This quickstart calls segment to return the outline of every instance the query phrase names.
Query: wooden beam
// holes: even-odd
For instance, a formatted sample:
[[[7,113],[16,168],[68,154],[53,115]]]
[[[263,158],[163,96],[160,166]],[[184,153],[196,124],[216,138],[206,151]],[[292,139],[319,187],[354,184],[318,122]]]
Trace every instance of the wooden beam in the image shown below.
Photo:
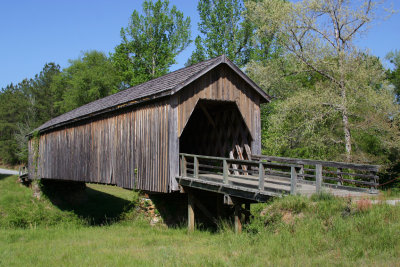
[[[241,214],[241,204],[235,204],[234,217],[235,232],[238,234],[242,232]]]
[[[249,223],[250,219],[251,212],[250,211],[250,203],[245,203],[245,223]]]
[[[217,224],[217,221],[215,217],[201,202],[201,201],[196,198],[192,193],[191,196],[191,197],[193,201],[193,204],[198,207],[207,218],[214,223]]]
[[[188,231],[193,233],[195,225],[194,208],[194,202],[193,197],[191,193],[192,192],[187,192],[188,198]]]
[[[209,114],[207,110],[201,102],[198,103],[198,104],[201,109],[207,118],[214,128],[216,128],[216,125],[213,119],[210,114]]]

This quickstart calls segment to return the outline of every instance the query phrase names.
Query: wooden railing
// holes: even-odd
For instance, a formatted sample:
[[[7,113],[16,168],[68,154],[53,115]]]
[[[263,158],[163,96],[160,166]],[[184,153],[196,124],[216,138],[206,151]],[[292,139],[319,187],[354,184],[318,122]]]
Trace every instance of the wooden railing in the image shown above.
[[[283,163],[300,165],[301,168],[299,176],[306,180],[312,180],[330,183],[335,183],[339,185],[362,187],[368,187],[372,190],[376,190],[379,183],[379,178],[377,174],[381,166],[377,165],[359,164],[339,162],[293,158],[258,155],[252,155],[252,159],[255,160],[269,162],[283,162]]]
[[[28,168],[25,166],[21,167],[19,167],[19,177],[23,177],[28,175]]]
[[[266,180],[269,184],[277,184],[276,188],[283,188],[278,185],[290,185],[290,190],[282,189],[282,191],[289,191],[286,193],[297,194],[298,183],[311,184],[315,185],[316,193],[321,192],[322,186],[332,186],[336,188],[368,187],[369,192],[376,189],[378,182],[377,172],[380,166],[323,161],[296,159],[291,158],[271,157],[259,155],[252,155],[252,160],[244,160],[180,153],[180,173],[181,177],[188,177],[198,179],[203,179],[214,180],[224,184],[238,183],[245,187],[256,187],[261,191],[265,190],[265,184]]]

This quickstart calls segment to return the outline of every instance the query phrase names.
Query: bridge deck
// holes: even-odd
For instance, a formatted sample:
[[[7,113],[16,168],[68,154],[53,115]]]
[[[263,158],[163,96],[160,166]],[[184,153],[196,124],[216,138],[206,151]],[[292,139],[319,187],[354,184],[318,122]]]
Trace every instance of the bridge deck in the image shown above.
[[[297,194],[309,196],[322,191],[330,193],[336,196],[365,197],[377,193],[376,186],[377,185],[376,168],[372,168],[371,165],[362,165],[343,163],[346,170],[333,165],[341,163],[323,162],[318,161],[314,168],[311,168],[312,162],[286,162],[277,158],[268,162],[230,159],[186,154],[181,154],[181,167],[182,171],[177,180],[180,185],[205,190],[226,194],[233,196],[262,202],[273,196],[281,196],[287,194]],[[354,180],[349,180],[350,177],[358,177]],[[375,182],[370,182],[372,177]],[[333,171],[334,166],[338,169]],[[348,169],[354,168],[352,172]]]

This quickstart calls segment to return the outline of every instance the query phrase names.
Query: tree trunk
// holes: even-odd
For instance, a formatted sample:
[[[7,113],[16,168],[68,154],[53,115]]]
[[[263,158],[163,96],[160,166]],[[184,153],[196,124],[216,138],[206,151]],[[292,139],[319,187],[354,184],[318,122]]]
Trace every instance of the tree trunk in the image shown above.
[[[349,127],[347,111],[346,107],[344,107],[344,109],[342,111],[342,116],[343,126],[345,141],[346,157],[346,159],[349,163],[351,160],[351,154],[352,148],[351,139],[351,135]]]

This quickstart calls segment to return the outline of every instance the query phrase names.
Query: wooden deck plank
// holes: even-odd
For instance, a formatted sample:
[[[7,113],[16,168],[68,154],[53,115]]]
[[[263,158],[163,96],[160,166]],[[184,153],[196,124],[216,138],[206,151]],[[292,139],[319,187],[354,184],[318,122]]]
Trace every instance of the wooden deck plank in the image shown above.
[[[182,185],[182,181],[186,181],[183,185],[191,187],[187,184],[188,180],[191,183],[196,182],[196,188],[201,188],[202,183],[207,188],[211,185],[217,186],[214,192],[221,192],[221,187],[232,187],[237,190],[241,190],[249,192],[258,193],[268,196],[276,196],[290,194],[291,187],[290,180],[291,179],[278,176],[266,175],[264,179],[264,190],[259,190],[258,188],[259,184],[257,176],[249,175],[228,175],[228,184],[224,184],[224,179],[223,175],[213,174],[201,174],[196,178],[186,176],[184,177],[177,177],[178,182]],[[329,193],[335,196],[339,196],[343,197],[347,196],[354,197],[361,197],[372,196],[367,190],[363,191],[356,191],[361,189],[359,188],[342,188],[344,187],[337,188],[331,187],[327,184],[322,184],[323,192]],[[316,193],[316,187],[315,183],[299,180],[297,182],[296,190],[297,194],[301,195],[310,196]],[[204,189],[207,190],[212,191],[214,190]]]

